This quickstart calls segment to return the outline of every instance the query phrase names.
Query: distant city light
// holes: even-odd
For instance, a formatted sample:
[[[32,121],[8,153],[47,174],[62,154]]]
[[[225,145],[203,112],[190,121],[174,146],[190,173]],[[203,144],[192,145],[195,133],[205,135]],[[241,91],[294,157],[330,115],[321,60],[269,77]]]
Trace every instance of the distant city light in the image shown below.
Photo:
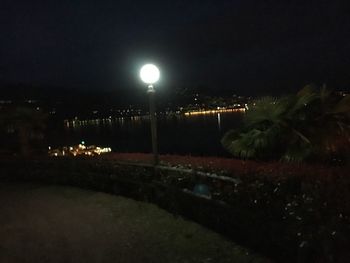
[[[147,64],[143,66],[140,71],[140,76],[141,80],[147,84],[151,85],[155,83],[159,80],[160,76],[160,74],[159,70],[155,65],[151,64]]]

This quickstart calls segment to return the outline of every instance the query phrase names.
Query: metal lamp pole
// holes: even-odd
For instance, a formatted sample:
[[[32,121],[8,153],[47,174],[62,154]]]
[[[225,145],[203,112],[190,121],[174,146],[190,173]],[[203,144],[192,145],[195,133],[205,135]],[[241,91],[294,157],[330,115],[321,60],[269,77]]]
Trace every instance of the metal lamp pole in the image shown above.
[[[157,121],[156,114],[155,95],[155,90],[153,86],[154,85],[149,85],[148,88],[149,99],[150,119],[151,132],[152,144],[153,159],[153,163],[155,166],[159,164],[158,151],[157,132]]]
[[[158,154],[157,131],[156,117],[155,94],[155,90],[153,84],[157,82],[160,78],[160,74],[159,70],[155,65],[151,64],[146,64],[141,68],[140,73],[140,77],[143,82],[147,84],[149,97],[149,105],[150,113],[149,111],[150,118],[151,132],[152,144],[153,160],[153,164],[154,166],[158,165],[159,161]]]

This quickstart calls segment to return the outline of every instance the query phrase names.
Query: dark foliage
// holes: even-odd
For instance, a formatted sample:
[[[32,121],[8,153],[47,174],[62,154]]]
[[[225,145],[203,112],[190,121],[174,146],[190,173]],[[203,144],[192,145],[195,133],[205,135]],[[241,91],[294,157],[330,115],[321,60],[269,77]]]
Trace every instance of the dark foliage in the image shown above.
[[[33,153],[42,153],[43,149],[45,152],[47,148],[43,146],[44,132],[46,125],[47,116],[38,107],[37,109],[24,106],[16,106],[3,109],[0,109],[0,130],[1,138],[0,151],[27,156]]]
[[[244,127],[240,129],[230,131],[223,137],[222,142],[223,146],[232,154],[236,157],[247,159],[272,160],[278,160],[298,162],[305,161],[329,161],[333,159],[341,159],[346,161],[347,156],[350,152],[350,96],[344,96],[332,92],[323,87],[318,90],[311,86],[307,86],[295,95],[281,98],[264,97],[254,102],[244,117]]]

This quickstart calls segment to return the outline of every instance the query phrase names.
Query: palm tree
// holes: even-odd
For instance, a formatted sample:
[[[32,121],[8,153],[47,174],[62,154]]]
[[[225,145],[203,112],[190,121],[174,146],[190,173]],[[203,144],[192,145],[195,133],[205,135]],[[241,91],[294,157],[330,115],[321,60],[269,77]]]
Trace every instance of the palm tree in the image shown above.
[[[319,91],[312,86],[307,86],[295,95],[281,98],[264,97],[254,102],[252,107],[248,110],[244,118],[244,125],[241,129],[229,131],[222,139],[222,143],[225,148],[236,157],[244,158],[268,160],[273,159],[278,159],[288,161],[301,161],[314,158],[324,158],[336,153],[349,150],[350,112],[350,100],[349,96],[340,97],[329,91],[326,87],[322,87]]]

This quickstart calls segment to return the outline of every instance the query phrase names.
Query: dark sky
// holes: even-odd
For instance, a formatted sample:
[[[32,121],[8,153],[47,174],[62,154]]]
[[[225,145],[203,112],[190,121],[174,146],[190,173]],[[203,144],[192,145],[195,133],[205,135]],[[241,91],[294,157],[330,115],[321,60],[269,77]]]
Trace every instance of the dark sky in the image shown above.
[[[350,84],[350,11],[345,1],[329,0],[292,1],[278,0],[237,0],[225,1],[215,0],[151,1],[73,0],[37,1],[2,0],[0,10],[0,85],[22,83],[44,86],[93,89],[131,89],[141,85],[138,76],[139,67],[145,62],[153,62],[159,65],[162,73],[159,89],[183,86],[208,87],[214,91],[231,91],[243,94],[252,94],[294,91],[311,82],[318,84],[325,83],[334,88],[349,90]]]

